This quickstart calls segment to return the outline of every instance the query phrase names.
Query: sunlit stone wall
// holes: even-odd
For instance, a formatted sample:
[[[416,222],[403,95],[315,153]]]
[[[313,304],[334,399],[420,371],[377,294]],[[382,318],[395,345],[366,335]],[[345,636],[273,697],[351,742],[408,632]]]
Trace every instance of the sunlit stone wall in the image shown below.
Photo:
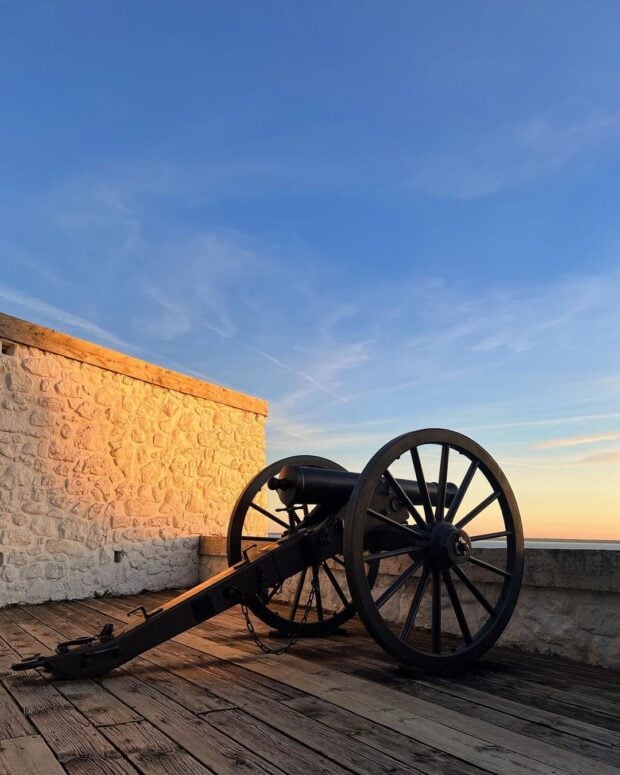
[[[162,369],[85,342],[0,315],[0,573],[0,606],[14,603],[85,597],[108,592],[131,593],[194,583],[198,577],[198,535],[225,533],[233,502],[244,485],[264,464],[265,402]]]

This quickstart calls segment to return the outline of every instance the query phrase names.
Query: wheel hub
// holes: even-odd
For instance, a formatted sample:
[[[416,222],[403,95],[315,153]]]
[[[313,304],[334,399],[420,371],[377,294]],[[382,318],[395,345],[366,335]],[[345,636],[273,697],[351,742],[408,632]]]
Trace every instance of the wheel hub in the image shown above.
[[[470,538],[465,531],[447,522],[439,522],[432,526],[430,533],[430,559],[435,567],[444,568],[450,568],[466,562],[470,554],[472,546]]]

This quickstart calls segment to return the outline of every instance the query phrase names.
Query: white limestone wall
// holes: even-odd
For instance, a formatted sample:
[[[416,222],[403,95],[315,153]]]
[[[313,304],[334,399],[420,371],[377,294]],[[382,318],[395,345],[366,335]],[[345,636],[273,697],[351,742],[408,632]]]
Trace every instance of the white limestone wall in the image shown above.
[[[8,604],[137,592],[196,583],[198,576],[198,536],[203,533],[224,534],[233,502],[248,479],[264,466],[264,415],[170,389],[34,347],[4,342],[0,356],[0,607]]]

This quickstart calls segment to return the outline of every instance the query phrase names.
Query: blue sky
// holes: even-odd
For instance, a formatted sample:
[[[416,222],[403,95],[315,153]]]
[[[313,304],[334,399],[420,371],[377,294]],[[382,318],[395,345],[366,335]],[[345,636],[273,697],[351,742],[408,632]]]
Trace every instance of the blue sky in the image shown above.
[[[528,533],[620,538],[620,195],[620,8],[616,3],[392,2],[24,2],[0,1],[0,310],[269,399],[268,454],[272,458],[298,452],[324,453],[356,469],[385,441],[404,430],[437,425],[462,430],[486,445],[506,468],[520,500]]]

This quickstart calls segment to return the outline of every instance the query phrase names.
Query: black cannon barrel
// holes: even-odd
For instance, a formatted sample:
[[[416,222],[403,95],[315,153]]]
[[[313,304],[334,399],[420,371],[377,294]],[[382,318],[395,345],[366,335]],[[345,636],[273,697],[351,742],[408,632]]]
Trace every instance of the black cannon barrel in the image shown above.
[[[346,472],[333,469],[324,469],[315,467],[286,465],[280,471],[277,477],[271,478],[268,483],[269,489],[277,491],[280,499],[285,506],[304,503],[312,504],[346,502],[350,496],[359,477],[358,473]],[[414,504],[420,506],[423,502],[418,481],[398,479],[400,485]],[[446,487],[446,506],[450,505],[458,489],[456,485],[448,483]],[[433,482],[427,484],[431,503],[436,506],[438,484]]]

